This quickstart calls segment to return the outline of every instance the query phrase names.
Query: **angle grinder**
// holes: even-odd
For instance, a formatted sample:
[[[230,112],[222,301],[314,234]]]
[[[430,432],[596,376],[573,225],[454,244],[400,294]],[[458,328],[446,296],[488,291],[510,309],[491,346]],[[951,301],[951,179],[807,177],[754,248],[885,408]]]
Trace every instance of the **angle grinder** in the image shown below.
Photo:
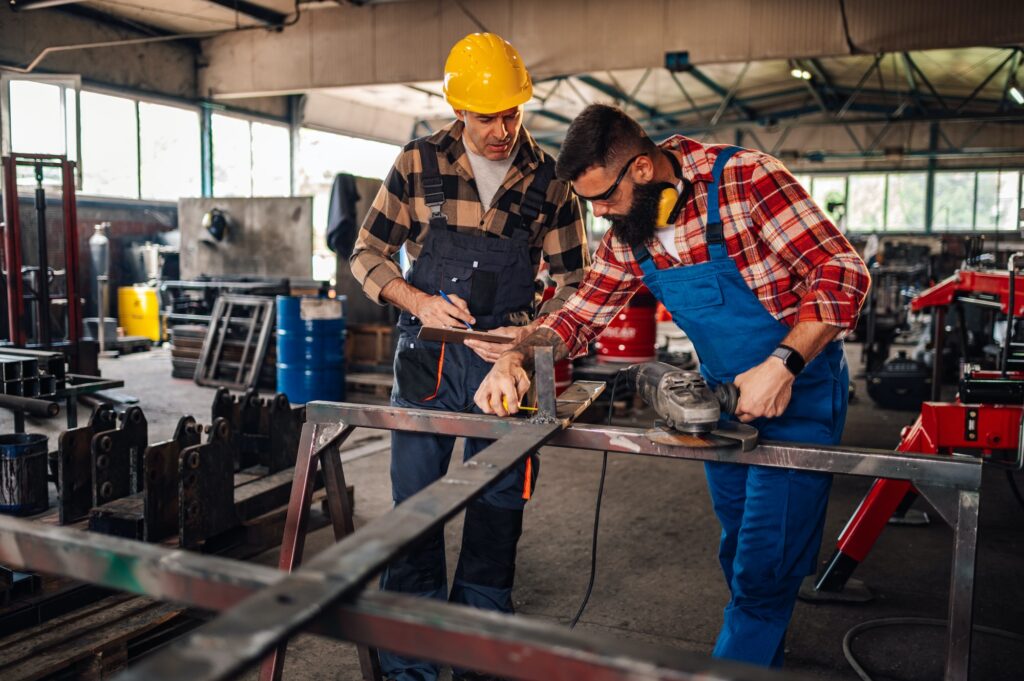
[[[645,402],[653,408],[664,424],[664,428],[648,430],[648,436],[655,442],[680,446],[718,446],[739,441],[745,451],[753,448],[757,441],[757,430],[752,426],[722,419],[735,413],[739,397],[739,389],[732,383],[721,384],[712,390],[699,372],[680,369],[662,362],[649,362],[630,366],[626,380],[634,384],[637,392]],[[720,438],[731,441],[723,444]]]

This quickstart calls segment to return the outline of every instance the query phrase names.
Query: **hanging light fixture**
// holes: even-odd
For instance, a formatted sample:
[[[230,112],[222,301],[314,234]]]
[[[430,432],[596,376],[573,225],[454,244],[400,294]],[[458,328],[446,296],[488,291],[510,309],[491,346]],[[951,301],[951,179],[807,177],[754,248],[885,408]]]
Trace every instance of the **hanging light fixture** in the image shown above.
[[[790,73],[793,78],[804,80],[811,80],[812,74],[806,69],[796,60],[789,60],[789,64],[791,68]]]
[[[1024,94],[1016,83],[1013,83],[1009,89],[1009,93],[1015,102],[1020,106],[1024,105]]]

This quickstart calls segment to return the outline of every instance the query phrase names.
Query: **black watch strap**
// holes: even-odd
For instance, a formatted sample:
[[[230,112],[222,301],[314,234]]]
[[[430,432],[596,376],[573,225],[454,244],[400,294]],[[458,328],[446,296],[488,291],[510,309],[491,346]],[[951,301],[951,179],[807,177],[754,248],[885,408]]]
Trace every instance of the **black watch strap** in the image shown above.
[[[793,348],[784,344],[780,344],[770,355],[781,359],[788,370],[795,376],[799,375],[805,366],[805,361],[802,355]]]

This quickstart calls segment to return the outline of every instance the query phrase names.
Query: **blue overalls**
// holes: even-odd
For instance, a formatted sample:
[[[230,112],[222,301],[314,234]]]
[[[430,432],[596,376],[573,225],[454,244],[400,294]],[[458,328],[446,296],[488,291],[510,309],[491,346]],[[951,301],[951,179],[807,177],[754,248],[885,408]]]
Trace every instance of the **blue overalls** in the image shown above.
[[[553,161],[542,165],[507,222],[508,238],[458,233],[441,210],[446,195],[438,167],[436,146],[422,139],[419,143],[425,201],[433,213],[422,250],[407,274],[408,283],[430,295],[454,294],[467,301],[478,331],[528,321],[534,313],[534,270],[529,247],[532,223],[540,216],[547,187],[553,178]],[[460,557],[450,595],[448,591],[443,527],[388,565],[380,580],[382,589],[457,602],[483,609],[512,613],[512,592],[517,544],[521,533],[523,509],[540,469],[537,456],[506,475],[466,508]],[[401,312],[398,323],[399,339],[394,362],[395,383],[391,397],[391,406],[480,413],[473,400],[476,390],[492,366],[464,345],[420,341],[416,338],[421,322],[407,312]],[[399,504],[446,474],[456,437],[392,431],[390,477],[394,504]],[[380,651],[380,662],[385,678],[401,681],[432,681],[439,675],[436,664]],[[487,440],[466,438],[463,457],[465,461],[492,443]]]
[[[719,560],[731,593],[713,655],[760,665],[782,666],[784,638],[802,579],[815,571],[831,480],[831,475],[778,468],[709,462],[705,468],[714,510],[722,526]],[[700,369],[710,386],[733,381],[737,375],[765,361],[791,329],[768,312],[745,281],[727,251],[720,215],[720,181],[724,165],[740,148],[728,147],[719,152],[713,167],[704,232],[711,260],[700,264],[658,270],[645,245],[633,249],[644,274],[643,282],[662,303],[693,343],[700,360]],[[848,371],[841,341],[832,342],[809,363],[793,384],[791,402],[780,417],[753,421],[764,439],[837,445],[844,427],[848,397]]]

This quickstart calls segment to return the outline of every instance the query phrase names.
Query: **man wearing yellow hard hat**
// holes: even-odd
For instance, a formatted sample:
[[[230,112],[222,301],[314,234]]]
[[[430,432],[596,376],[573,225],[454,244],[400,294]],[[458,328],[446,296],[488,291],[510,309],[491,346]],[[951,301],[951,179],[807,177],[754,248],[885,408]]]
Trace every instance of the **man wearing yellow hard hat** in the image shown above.
[[[410,142],[396,160],[360,230],[351,260],[352,273],[372,300],[400,308],[392,406],[460,412],[475,411],[474,393],[496,358],[538,326],[541,317],[560,308],[578,286],[589,259],[580,207],[567,182],[554,179],[555,160],[542,151],[522,125],[524,106],[532,97],[532,82],[516,48],[495,34],[473,33],[454,45],[445,64],[444,92],[458,119],[433,135]],[[466,509],[461,555],[449,596],[442,529],[387,567],[381,581],[384,589],[450,600],[485,609],[511,612],[516,548],[521,531],[523,508],[536,482],[540,462],[534,457],[499,481]],[[399,504],[445,474],[455,442],[454,436],[392,432],[391,477],[394,503]],[[424,342],[416,337],[423,326],[482,330],[511,338],[507,345],[469,341],[464,344]],[[386,678],[405,681],[437,679],[438,670],[434,664],[381,652],[381,666]],[[536,310],[534,282],[543,258],[556,285],[555,297]],[[468,459],[488,445],[488,440],[466,439],[463,458]],[[404,245],[412,265],[404,277],[393,257]],[[484,678],[470,672],[455,670],[454,679]]]

